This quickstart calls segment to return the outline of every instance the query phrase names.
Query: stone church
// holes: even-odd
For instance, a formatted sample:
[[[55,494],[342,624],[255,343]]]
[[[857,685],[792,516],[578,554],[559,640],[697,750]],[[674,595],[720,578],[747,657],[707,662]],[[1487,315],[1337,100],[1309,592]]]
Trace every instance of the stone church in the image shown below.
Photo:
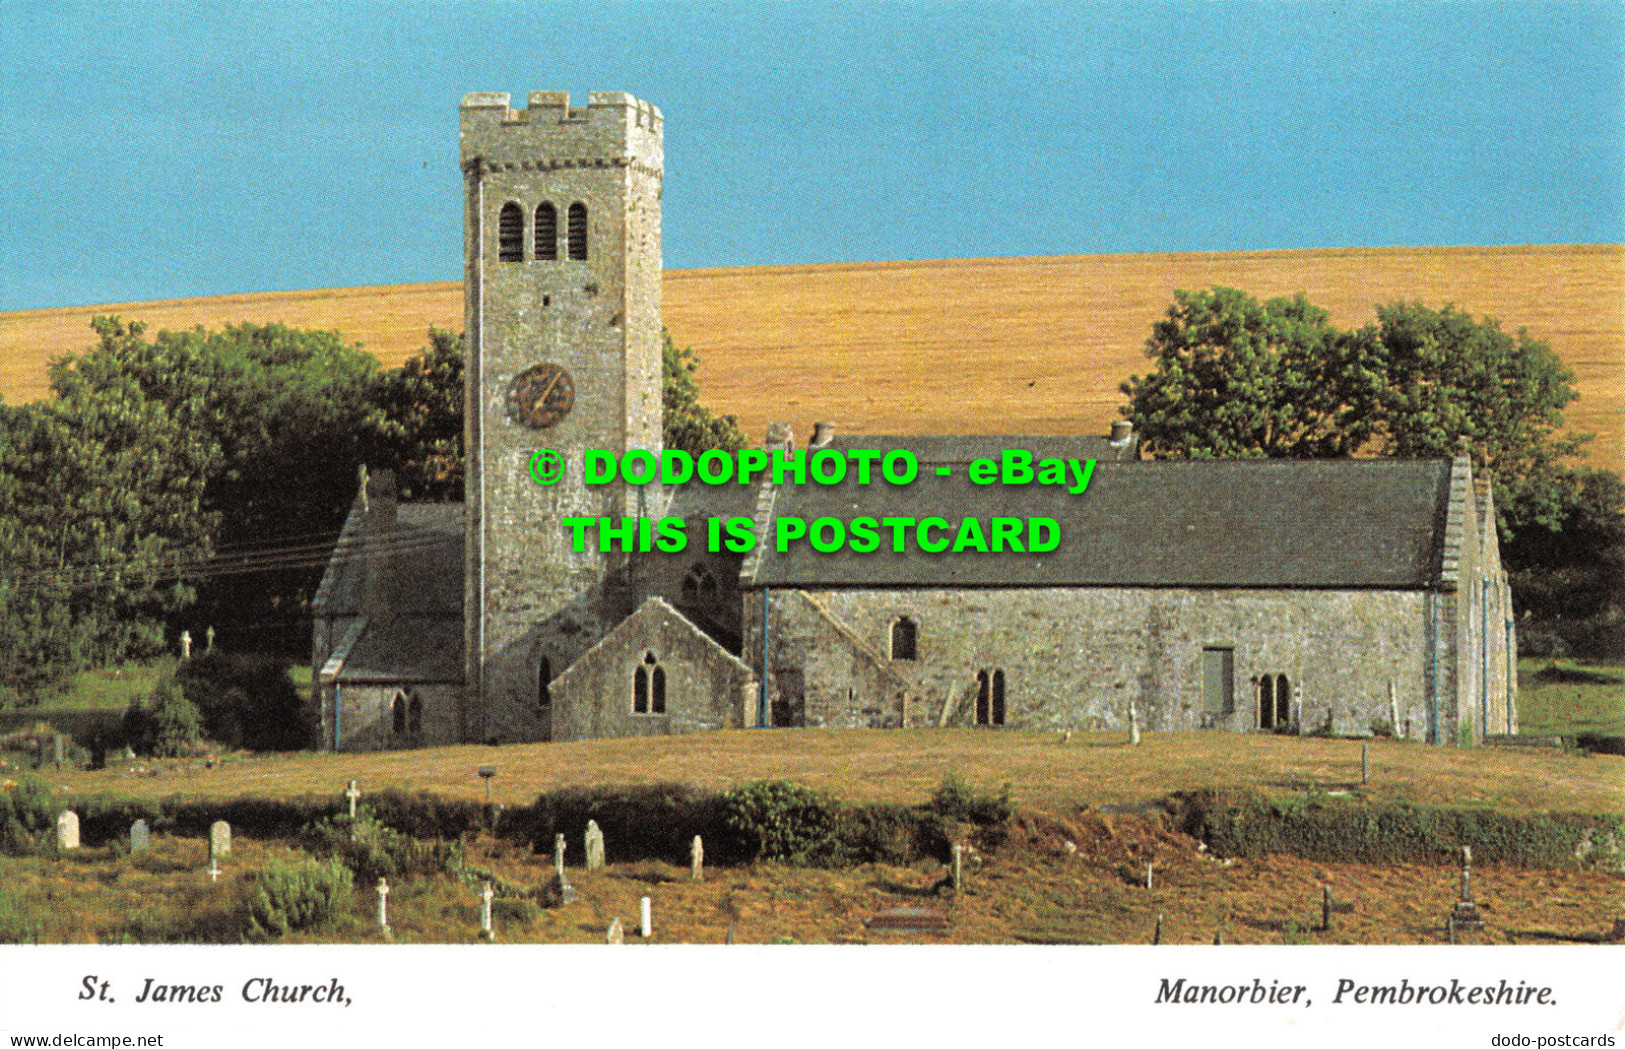
[[[365,473],[314,604],[313,670],[325,747],[337,750],[663,734],[753,726],[1126,730],[1131,714],[1144,729],[1399,735],[1444,745],[1517,729],[1516,644],[1508,584],[1499,557],[1491,490],[1466,461],[1142,461],[1127,422],[1100,436],[867,436],[816,427],[808,447],[850,452],[910,448],[922,466],[914,484],[586,485],[579,465],[586,450],[660,452],[663,120],[660,110],[621,92],[596,92],[579,108],[563,92],[536,92],[517,110],[506,94],[469,94],[461,105],[461,158],[465,182],[466,488],[462,504],[399,504],[388,472]],[[816,553],[801,544],[779,553],[771,539],[779,518],[931,517],[1052,518],[1062,541],[1046,553]],[[748,518],[758,541],[749,554],[576,552],[562,519],[682,517],[695,537],[708,519]],[[1097,462],[1088,490],[972,483],[966,467],[1008,449]],[[549,486],[533,482],[527,464],[544,447],[574,466]],[[796,447],[787,425],[772,426],[765,446],[786,454]]]

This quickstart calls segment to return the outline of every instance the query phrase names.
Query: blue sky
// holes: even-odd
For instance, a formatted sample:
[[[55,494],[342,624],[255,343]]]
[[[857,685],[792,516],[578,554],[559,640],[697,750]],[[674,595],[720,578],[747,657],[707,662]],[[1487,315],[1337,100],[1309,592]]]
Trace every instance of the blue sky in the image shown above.
[[[461,246],[456,104],[469,91],[627,90],[660,105],[666,116],[665,263],[674,268],[887,259],[1349,246],[1625,242],[1625,8],[1615,4],[911,3],[221,3],[61,4],[0,0],[0,310],[223,293],[457,279]]]

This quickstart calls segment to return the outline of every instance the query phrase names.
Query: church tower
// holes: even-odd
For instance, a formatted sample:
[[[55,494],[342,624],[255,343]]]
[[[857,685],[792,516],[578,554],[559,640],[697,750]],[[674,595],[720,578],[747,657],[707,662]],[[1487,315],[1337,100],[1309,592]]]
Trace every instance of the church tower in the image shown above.
[[[583,484],[583,452],[597,448],[620,456],[630,449],[661,450],[661,248],[662,118],[658,109],[621,92],[592,92],[585,108],[572,108],[565,92],[533,92],[524,110],[510,109],[508,94],[472,93],[461,102],[461,158],[465,181],[465,322],[469,345],[465,392],[467,555],[464,739],[549,739],[552,720],[550,681],[633,609],[627,555],[573,551],[563,517],[636,517],[654,513],[658,492],[643,487]],[[537,484],[530,464],[544,449],[559,453],[563,470],[552,484]]]

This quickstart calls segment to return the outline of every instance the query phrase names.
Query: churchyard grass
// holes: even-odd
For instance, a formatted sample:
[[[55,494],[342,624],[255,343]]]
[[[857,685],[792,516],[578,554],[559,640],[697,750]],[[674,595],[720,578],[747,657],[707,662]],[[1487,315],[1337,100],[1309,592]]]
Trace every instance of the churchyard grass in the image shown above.
[[[569,786],[681,783],[717,790],[753,780],[788,779],[850,800],[924,803],[949,771],[981,789],[997,790],[1008,782],[1016,805],[1067,813],[1080,806],[1155,801],[1181,789],[1242,788],[1290,798],[1310,791],[1360,788],[1361,740],[1222,733],[1146,733],[1141,746],[1129,748],[1122,733],[1077,733],[1063,746],[1057,733],[963,729],[875,730],[796,729],[502,746],[459,746],[360,754],[229,755],[208,769],[202,761],[153,762],[102,771],[50,771],[46,777],[66,795],[217,798],[339,796],[349,779],[360,780],[363,789],[425,790],[449,799],[484,800],[480,766],[496,765],[491,798],[510,805],[529,805],[540,792]],[[1482,806],[1509,812],[1625,813],[1625,758],[1544,749],[1480,747],[1462,750],[1380,738],[1371,741],[1372,781],[1361,790],[1368,799],[1452,806]]]
[[[1519,695],[1520,729],[1524,734],[1574,736],[1589,734],[1625,737],[1625,666],[1577,662],[1569,660],[1521,659],[1519,663]]]

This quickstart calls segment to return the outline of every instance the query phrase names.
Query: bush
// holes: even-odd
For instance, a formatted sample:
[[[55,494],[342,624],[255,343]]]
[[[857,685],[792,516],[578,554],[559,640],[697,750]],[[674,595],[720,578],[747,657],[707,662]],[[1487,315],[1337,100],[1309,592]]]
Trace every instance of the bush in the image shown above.
[[[980,794],[955,773],[949,772],[942,781],[930,802],[930,810],[947,819],[983,825],[995,825],[1007,822],[1013,814],[1009,784],[1004,785],[999,795]]]
[[[317,730],[313,712],[293,684],[284,661],[268,656],[208,651],[183,663],[175,675],[183,693],[200,711],[205,736],[230,747],[266,751],[302,750],[314,744]]]
[[[49,830],[54,829],[57,813],[48,784],[37,776],[24,774],[18,780],[0,783],[0,851],[8,855],[25,855],[36,851]]]
[[[810,788],[784,781],[757,781],[726,791],[723,796],[725,826],[739,838],[748,858],[800,865],[826,860],[836,844],[835,805]]]
[[[463,851],[460,843],[441,840],[421,841],[381,823],[364,807],[353,821],[346,815],[309,825],[301,833],[302,844],[318,855],[335,858],[366,883],[373,883],[382,877],[391,878],[457,872],[462,867]]]
[[[353,876],[349,868],[335,858],[324,862],[308,859],[287,861],[271,860],[260,873],[256,891],[250,902],[250,933],[256,935],[284,935],[292,931],[315,928],[329,923],[341,912],[353,889]]]
[[[166,677],[158,681],[146,705],[132,702],[123,718],[123,735],[127,745],[142,754],[159,757],[177,757],[189,752],[202,736],[202,718],[198,707],[186,698],[174,679]]]

